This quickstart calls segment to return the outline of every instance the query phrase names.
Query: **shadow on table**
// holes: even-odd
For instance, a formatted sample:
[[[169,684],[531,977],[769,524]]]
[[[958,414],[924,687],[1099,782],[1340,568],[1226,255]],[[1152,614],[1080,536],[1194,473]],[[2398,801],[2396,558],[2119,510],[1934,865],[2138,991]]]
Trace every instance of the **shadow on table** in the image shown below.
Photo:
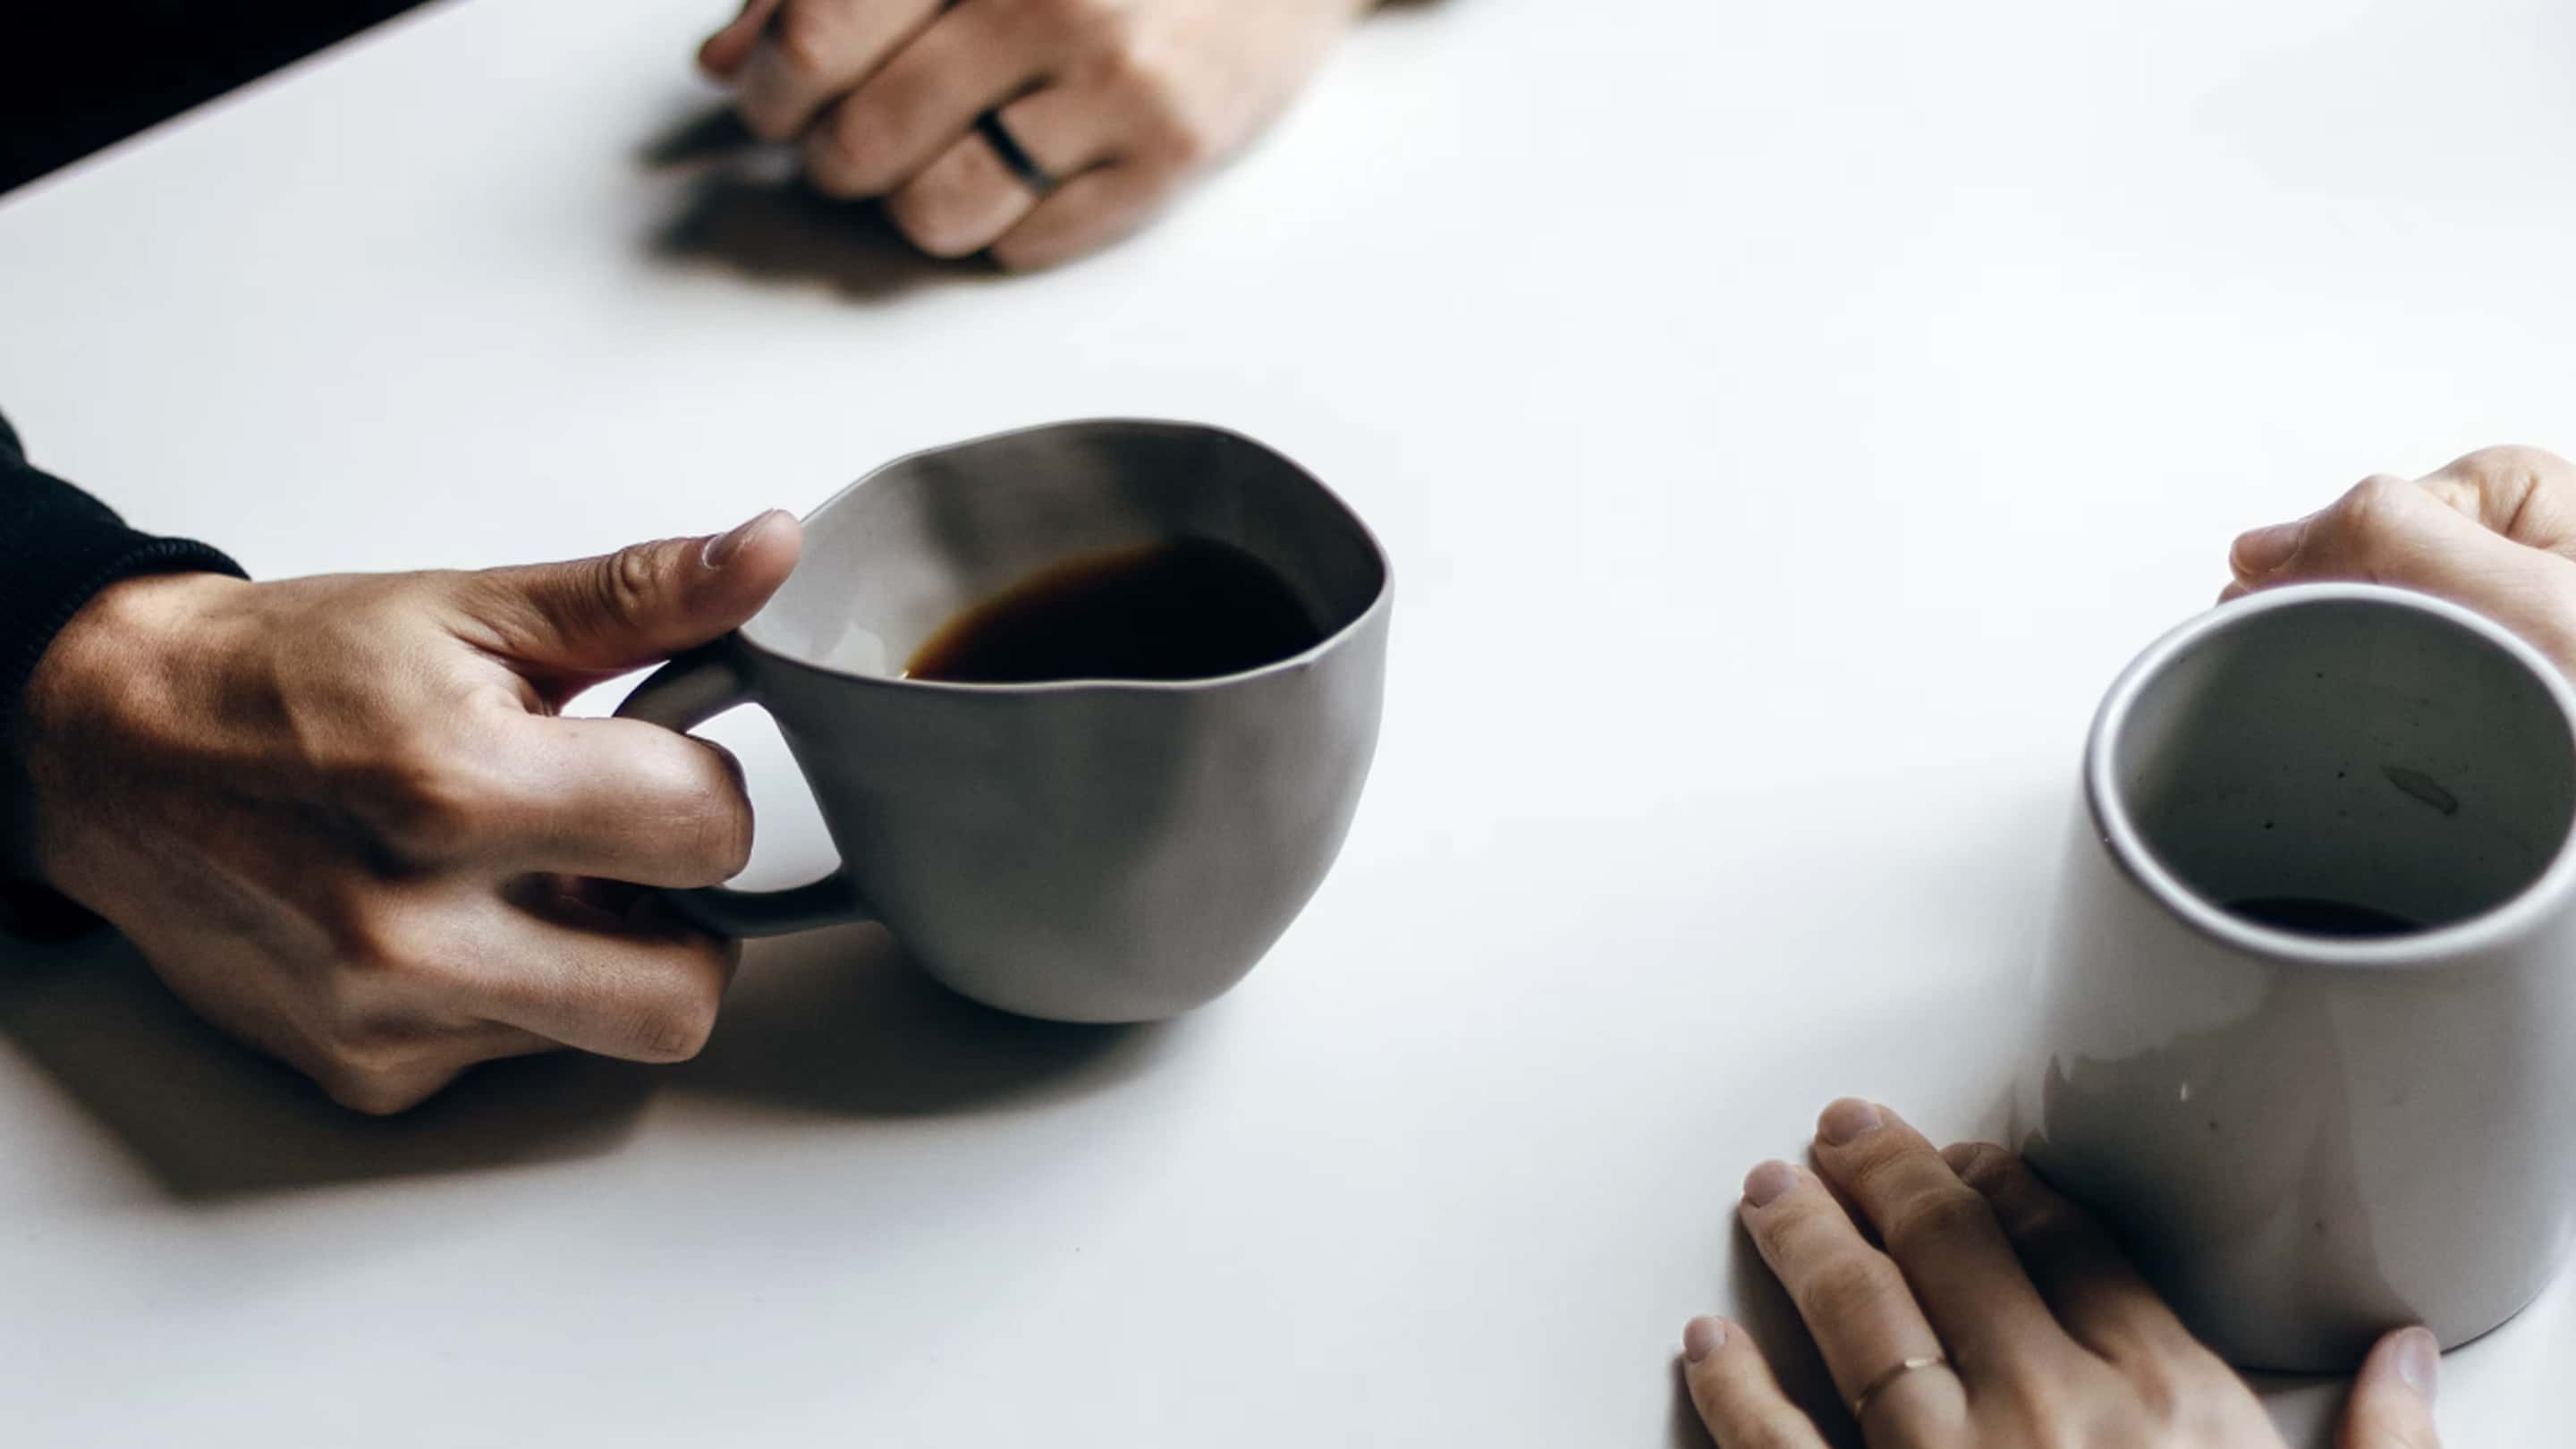
[[[681,264],[714,266],[769,285],[820,286],[855,302],[881,301],[923,284],[990,282],[1002,274],[982,258],[951,261],[928,257],[897,232],[881,207],[872,202],[844,202],[820,195],[795,177],[790,156],[749,136],[728,111],[716,110],[690,117],[647,145],[640,159],[651,170],[686,175],[686,198],[677,214],[649,239],[649,248],[656,257]]]
[[[712,1043],[695,1063],[659,1069],[569,1053],[489,1063],[412,1112],[384,1119],[341,1109],[300,1076],[240,1046],[200,1021],[160,984],[130,945],[107,934],[62,947],[12,947],[0,953],[0,1036],[53,1078],[179,1202],[205,1202],[361,1181],[579,1159],[615,1148],[657,1091],[697,1092],[805,1112],[867,1117],[955,1114],[1071,1098],[1130,1078],[1165,1049],[1172,1027],[1071,1027],[1005,1016],[959,999],[907,966],[879,930],[853,927],[753,946]]]
[[[698,1059],[668,1071],[672,1088],[815,1112],[883,1118],[962,1114],[1069,1099],[1133,1078],[1163,1054],[1184,1030],[1179,1025],[1082,1026],[1016,1017],[969,1002],[911,968],[881,927],[854,926],[754,943],[748,949],[715,1037]]]
[[[0,1034],[48,1074],[180,1201],[199,1201],[365,1180],[553,1160],[602,1152],[622,1137],[651,1089],[646,1071],[626,1064],[566,1055],[510,1060],[483,1067],[419,1109],[395,1118],[368,1118],[335,1105],[301,1076],[251,1052],[200,1021],[158,982],[131,945],[103,934],[69,946],[9,949],[0,961]]]
[[[1835,1449],[1863,1449],[1858,1428],[1840,1404],[1830,1374],[1803,1325],[1790,1298],[1759,1257],[1759,1252],[1740,1222],[1733,1227],[1729,1301],[1734,1305],[1733,1320],[1757,1342],[1788,1398],[1805,1410]],[[1711,1443],[1692,1402],[1685,1377],[1677,1366],[1669,1449],[1708,1449]]]

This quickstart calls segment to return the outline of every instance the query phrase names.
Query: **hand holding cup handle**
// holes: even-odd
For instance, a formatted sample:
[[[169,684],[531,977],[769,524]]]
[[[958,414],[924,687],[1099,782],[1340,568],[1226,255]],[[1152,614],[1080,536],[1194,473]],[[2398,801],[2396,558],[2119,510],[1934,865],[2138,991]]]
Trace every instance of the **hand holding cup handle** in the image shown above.
[[[837,864],[829,874],[812,882],[785,890],[753,891],[722,885],[671,891],[667,898],[683,916],[705,929],[737,939],[771,936],[872,919],[845,865]],[[728,635],[665,664],[633,691],[617,710],[617,716],[656,724],[684,733],[737,706],[756,700],[743,648],[736,635]]]

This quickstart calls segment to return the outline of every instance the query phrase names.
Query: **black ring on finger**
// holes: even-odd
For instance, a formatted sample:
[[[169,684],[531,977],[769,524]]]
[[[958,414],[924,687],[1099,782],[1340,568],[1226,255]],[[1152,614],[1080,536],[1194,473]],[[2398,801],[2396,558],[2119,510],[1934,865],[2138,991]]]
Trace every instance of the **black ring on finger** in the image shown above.
[[[1060,186],[1059,179],[1036,161],[1011,133],[997,110],[987,110],[977,119],[976,128],[1000,158],[1007,169],[1042,199]]]

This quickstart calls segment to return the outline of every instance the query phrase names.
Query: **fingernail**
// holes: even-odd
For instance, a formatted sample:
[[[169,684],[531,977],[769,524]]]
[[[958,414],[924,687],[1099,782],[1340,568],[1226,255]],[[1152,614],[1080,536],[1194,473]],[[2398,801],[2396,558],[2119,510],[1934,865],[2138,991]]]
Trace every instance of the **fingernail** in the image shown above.
[[[2399,1377],[2429,1406],[2436,1398],[2439,1358],[2438,1343],[2428,1329],[2417,1327],[2403,1330],[2394,1349],[2394,1367]]]
[[[702,561],[709,569],[720,569],[731,559],[741,546],[776,510],[766,510],[723,534],[709,539],[703,550]]]
[[[1722,1321],[1714,1317],[1702,1315],[1687,1322],[1682,1342],[1686,1360],[1695,1364],[1703,1361],[1726,1341],[1726,1330]]]
[[[2303,519],[2248,531],[2236,538],[2231,551],[2231,566],[2241,575],[2260,575],[2272,572],[2289,562],[2299,549],[2309,525],[2309,519]]]
[[[1828,1145],[1837,1146],[1845,1145],[1883,1125],[1882,1115],[1873,1104],[1855,1099],[1844,1099],[1831,1104],[1820,1117],[1819,1134]]]
[[[1786,1163],[1774,1160],[1760,1164],[1747,1175],[1743,1185],[1743,1198],[1749,1206],[1756,1209],[1764,1208],[1794,1186],[1797,1180],[1797,1172]]]

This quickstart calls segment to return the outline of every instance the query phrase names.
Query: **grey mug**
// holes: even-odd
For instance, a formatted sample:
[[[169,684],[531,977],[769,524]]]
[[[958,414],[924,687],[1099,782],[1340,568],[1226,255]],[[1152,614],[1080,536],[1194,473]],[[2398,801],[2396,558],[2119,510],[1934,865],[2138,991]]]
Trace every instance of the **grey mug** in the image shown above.
[[[672,893],[684,915],[725,934],[754,937],[867,918],[883,922],[913,962],[955,991],[1010,1012],[1075,1022],[1165,1019],[1211,1001],[1246,975],[1301,910],[1332,864],[1357,806],[1378,734],[1391,600],[1390,565],[1360,520],[1315,478],[1276,452],[1230,431],[1170,422],[1102,420],[1032,428],[923,452],[888,463],[836,495],[805,521],[804,557],[781,591],[740,631],[666,665],[625,700],[618,713],[684,730],[746,701],[770,712],[812,790],[841,861],[823,880],[778,892],[718,888]],[[962,684],[902,678],[903,661],[951,618],[1051,565],[1181,535],[1242,548],[1280,574],[1323,631],[1318,645],[1228,677],[1162,682],[1074,679],[1018,684]]]
[[[2045,1177],[2107,1218],[2190,1328],[2240,1367],[2348,1373],[2382,1331],[2421,1322],[2448,1348],[2504,1322],[2537,1293],[2567,1253],[2576,1214],[2576,695],[2543,655],[2500,626],[2445,601],[2378,586],[2337,583],[2271,591],[2199,616],[2152,645],[2113,686],[2095,719],[2083,767],[2083,799],[2042,963],[2038,1037],[2015,1096],[2016,1141]],[[2315,901],[2385,913],[2374,934],[2320,932]]]

